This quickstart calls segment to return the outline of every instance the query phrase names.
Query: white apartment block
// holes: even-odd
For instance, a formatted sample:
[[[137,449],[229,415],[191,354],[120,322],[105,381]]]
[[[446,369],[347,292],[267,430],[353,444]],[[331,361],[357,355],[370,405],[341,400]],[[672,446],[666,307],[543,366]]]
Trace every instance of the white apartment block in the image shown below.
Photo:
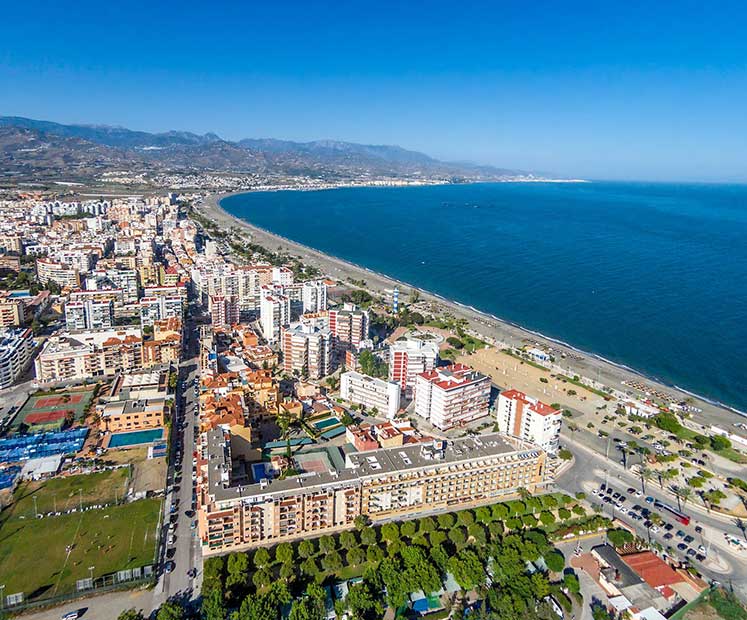
[[[303,321],[305,322],[291,324],[288,328],[283,328],[281,336],[281,348],[283,355],[283,365],[286,372],[294,373],[313,379],[320,379],[331,373],[333,338],[329,328],[316,321]]]
[[[553,408],[517,390],[509,390],[500,393],[496,409],[496,420],[500,433],[510,435],[537,445],[547,452],[553,454],[557,452],[562,418],[561,411]]]
[[[281,328],[288,324],[290,320],[290,301],[288,297],[281,294],[263,291],[260,303],[260,322],[262,333],[266,340],[270,343],[275,343],[279,341]]]
[[[143,327],[153,325],[155,321],[170,318],[177,318],[181,320],[183,315],[183,299],[179,296],[153,296],[151,297],[143,297],[139,302],[141,325]]]
[[[327,310],[327,284],[322,280],[310,281],[302,283],[302,300],[304,313],[315,313]]]
[[[463,364],[454,364],[450,366],[430,370],[417,375],[415,386],[415,413],[425,419],[441,430],[445,430],[461,426],[488,415],[491,383],[488,377]]]
[[[80,287],[80,278],[78,270],[65,264],[45,258],[38,258],[36,262],[37,276],[39,282],[45,285],[51,280],[57,283],[60,287],[73,289]]]
[[[34,345],[31,329],[15,328],[0,329],[0,389],[9,388],[23,372],[33,353]]]
[[[48,338],[35,361],[36,378],[39,383],[46,383],[65,380],[104,376],[112,376],[117,373],[142,368],[142,351],[143,345],[142,330],[138,327],[123,327],[106,330],[91,330],[79,333],[63,333]]]
[[[401,393],[400,385],[395,382],[383,380],[353,371],[347,371],[340,376],[340,394],[343,399],[363,406],[370,410],[375,408],[389,419],[394,419],[400,408]]]
[[[65,306],[65,318],[67,330],[104,329],[111,328],[114,324],[114,303],[110,300],[106,300],[86,299],[85,301],[70,301]]]
[[[438,345],[434,342],[417,339],[409,339],[391,343],[389,350],[389,379],[400,384],[402,392],[409,395],[413,391],[417,375],[435,368],[438,358]]]

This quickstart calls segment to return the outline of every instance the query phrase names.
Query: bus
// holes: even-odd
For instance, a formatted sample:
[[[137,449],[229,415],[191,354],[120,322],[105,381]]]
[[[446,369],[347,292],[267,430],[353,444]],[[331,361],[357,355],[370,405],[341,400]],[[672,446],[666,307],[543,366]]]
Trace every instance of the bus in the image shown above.
[[[681,512],[672,506],[665,503],[657,499],[654,503],[654,506],[664,510],[671,514],[677,521],[684,525],[689,525],[691,520],[689,516]]]

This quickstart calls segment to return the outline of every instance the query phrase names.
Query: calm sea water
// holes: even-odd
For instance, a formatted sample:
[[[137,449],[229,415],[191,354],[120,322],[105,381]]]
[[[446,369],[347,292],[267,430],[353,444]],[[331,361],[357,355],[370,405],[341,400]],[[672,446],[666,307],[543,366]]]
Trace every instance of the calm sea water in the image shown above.
[[[221,203],[227,211],[268,230],[511,321],[707,397],[747,411],[747,186],[594,183],[586,184],[486,184],[407,188],[359,188],[324,191],[255,193],[229,197]]]

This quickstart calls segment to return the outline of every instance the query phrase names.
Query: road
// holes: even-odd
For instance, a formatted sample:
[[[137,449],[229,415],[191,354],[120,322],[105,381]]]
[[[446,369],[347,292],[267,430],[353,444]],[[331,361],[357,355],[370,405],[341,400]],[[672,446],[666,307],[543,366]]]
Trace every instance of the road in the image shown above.
[[[664,539],[665,529],[655,533],[650,533],[641,521],[632,520],[627,514],[634,504],[651,507],[644,499],[646,495],[675,506],[677,502],[655,483],[646,482],[644,487],[640,479],[622,466],[617,460],[609,459],[587,447],[566,439],[566,445],[574,454],[575,462],[572,467],[560,475],[556,481],[557,486],[571,494],[586,492],[589,501],[602,505],[604,514],[617,518],[633,529],[644,539],[651,537],[652,542],[657,542],[675,558],[683,559],[687,556],[675,547],[681,540],[676,537],[670,540]],[[697,548],[701,544],[708,549],[708,558],[703,564],[691,559],[705,577],[725,583],[731,582],[741,597],[747,598],[747,551],[739,552],[728,546],[722,532],[727,532],[737,538],[744,538],[743,534],[736,521],[708,512],[704,508],[689,503],[681,509],[692,518],[689,526],[680,525],[663,510],[655,509],[665,521],[675,526],[671,533],[681,530],[695,539],[691,546]],[[622,511],[616,509],[613,505],[596,501],[591,491],[605,481],[628,498]],[[629,487],[640,489],[644,497],[636,498],[625,492]],[[702,533],[695,532],[696,525],[704,529]]]

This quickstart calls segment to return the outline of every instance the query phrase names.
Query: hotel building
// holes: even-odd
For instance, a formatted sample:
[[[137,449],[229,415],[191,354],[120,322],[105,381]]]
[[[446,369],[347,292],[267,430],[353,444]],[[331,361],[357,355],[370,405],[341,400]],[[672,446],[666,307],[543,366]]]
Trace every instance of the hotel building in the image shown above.
[[[455,364],[450,366],[427,371],[417,375],[415,386],[415,413],[428,421],[441,431],[460,426],[488,415],[491,383],[488,377],[463,364]]]
[[[391,419],[395,417],[400,408],[400,402],[401,392],[399,384],[392,381],[386,381],[353,371],[347,371],[340,376],[340,397],[350,402],[362,405],[370,410],[375,408],[382,414]]]
[[[438,345],[434,342],[416,339],[410,339],[393,342],[389,347],[389,379],[400,384],[403,393],[411,395],[415,385],[417,375],[435,368],[438,357]]]
[[[436,511],[452,511],[474,506],[493,503],[515,495],[520,487],[533,493],[552,480],[545,468],[545,452],[523,442],[496,434],[408,445],[347,454],[344,467],[241,485],[232,483],[232,440],[230,432],[217,428],[202,435],[198,453],[198,526],[204,556],[248,547],[319,535],[353,527],[356,516],[365,515],[375,523],[390,519],[409,518]]]
[[[562,418],[561,411],[553,408],[517,390],[503,391],[499,396],[496,408],[496,420],[500,432],[529,442],[538,446],[550,454],[557,452]]]

